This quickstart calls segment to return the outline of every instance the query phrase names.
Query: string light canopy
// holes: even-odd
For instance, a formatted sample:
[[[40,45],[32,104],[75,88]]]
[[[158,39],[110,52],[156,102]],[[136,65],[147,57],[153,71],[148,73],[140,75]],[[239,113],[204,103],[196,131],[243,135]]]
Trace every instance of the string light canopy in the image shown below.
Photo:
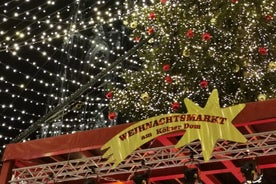
[[[112,64],[114,60],[128,51],[133,44],[129,37],[129,29],[122,24],[121,17],[132,5],[125,1],[110,1],[67,0],[55,1],[48,0],[41,1],[27,0],[23,1],[12,0],[0,2],[0,22],[1,26],[0,33],[0,83],[1,87],[0,92],[1,104],[0,114],[1,122],[0,130],[1,154],[7,144],[16,136],[61,103],[67,100],[69,96]],[[108,119],[108,100],[105,96],[107,91],[107,85],[122,85],[117,75],[126,65],[135,70],[139,65],[131,59],[108,73],[98,81],[95,86],[91,86],[87,92],[81,95],[72,103],[50,118],[45,124],[26,140],[70,133],[77,131],[110,126],[117,123]]]

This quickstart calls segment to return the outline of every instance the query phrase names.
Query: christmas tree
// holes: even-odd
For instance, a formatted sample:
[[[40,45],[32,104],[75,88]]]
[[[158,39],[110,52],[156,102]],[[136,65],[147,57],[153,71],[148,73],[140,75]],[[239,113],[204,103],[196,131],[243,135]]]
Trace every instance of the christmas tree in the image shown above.
[[[220,105],[224,107],[236,104],[268,99],[276,97],[276,35],[275,16],[276,4],[274,0],[265,0],[261,1],[251,0],[188,0],[184,1],[176,0],[158,0],[136,7],[128,12],[124,19],[124,24],[130,28],[132,32],[130,36],[134,42],[138,43],[142,39],[153,36],[130,60],[141,65],[139,71],[126,70],[121,76],[124,82],[123,87],[110,86],[107,97],[110,101],[110,111],[109,118],[113,120],[118,114],[123,117],[124,121],[135,121],[161,114],[187,111],[182,99],[189,98],[203,107],[208,97],[213,89],[218,89],[220,97]]]

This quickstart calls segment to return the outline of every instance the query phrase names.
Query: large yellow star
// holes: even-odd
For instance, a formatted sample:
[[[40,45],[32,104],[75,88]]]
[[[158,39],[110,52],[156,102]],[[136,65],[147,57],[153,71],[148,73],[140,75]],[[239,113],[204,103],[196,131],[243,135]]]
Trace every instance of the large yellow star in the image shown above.
[[[224,108],[220,108],[219,101],[218,92],[215,88],[212,92],[208,99],[208,100],[204,108],[199,106],[190,100],[186,98],[184,102],[187,108],[188,112],[187,114],[192,114],[199,117],[213,117],[207,119],[210,121],[203,121],[203,118],[200,119],[200,121],[196,121],[193,123],[201,127],[197,129],[187,129],[185,133],[176,145],[176,148],[178,148],[188,144],[194,141],[199,139],[201,143],[203,156],[205,161],[207,161],[211,158],[212,152],[216,143],[220,139],[222,139],[236,142],[240,142],[244,143],[248,140],[236,129],[232,123],[232,121],[237,115],[245,106],[245,104],[241,104],[228,107]]]

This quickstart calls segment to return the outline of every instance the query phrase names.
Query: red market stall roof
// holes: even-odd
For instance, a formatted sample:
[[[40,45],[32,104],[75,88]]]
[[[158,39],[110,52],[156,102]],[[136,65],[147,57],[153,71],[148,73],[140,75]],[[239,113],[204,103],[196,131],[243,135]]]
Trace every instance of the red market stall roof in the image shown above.
[[[150,182],[155,183],[180,183],[184,176],[183,171],[183,164],[189,160],[191,149],[195,154],[196,158],[201,159],[200,152],[201,147],[197,141],[184,148],[176,149],[173,147],[183,132],[174,133],[162,136],[142,146],[137,150],[115,169],[112,169],[110,164],[105,163],[106,159],[101,158],[104,152],[100,149],[105,143],[118,133],[134,123],[129,123],[111,127],[79,132],[72,134],[59,136],[19,143],[15,143],[7,145],[2,159],[3,163],[0,180],[4,184],[11,180],[16,181],[46,181],[54,180],[61,183],[65,182],[70,183],[81,183],[88,178],[96,178],[101,183],[126,182],[133,173],[138,171],[143,172],[146,168],[150,168]],[[239,144],[222,141],[218,142],[214,150],[212,159],[208,162],[200,162],[200,175],[202,180],[206,183],[213,183],[217,184],[224,183],[228,180],[228,183],[242,182],[244,179],[239,168],[243,159],[248,152],[253,153],[258,159],[259,168],[264,172],[264,176],[268,179],[276,179],[275,175],[276,163],[276,99],[260,102],[248,103],[241,113],[234,119],[233,123],[246,137],[249,141],[245,144]],[[33,179],[28,180],[27,175],[31,175]],[[38,168],[40,168],[39,175],[40,179],[34,179],[38,177]],[[140,165],[143,161],[147,165]],[[63,176],[58,176],[61,172]],[[67,163],[69,164],[64,168]]]

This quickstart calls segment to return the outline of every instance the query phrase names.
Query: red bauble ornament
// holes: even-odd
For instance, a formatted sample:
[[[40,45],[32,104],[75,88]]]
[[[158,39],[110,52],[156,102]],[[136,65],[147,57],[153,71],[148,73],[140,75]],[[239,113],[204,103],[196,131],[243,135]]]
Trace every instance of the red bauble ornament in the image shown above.
[[[107,92],[105,96],[106,96],[107,99],[111,99],[113,97],[113,93],[110,91],[108,92]]]
[[[270,21],[274,18],[270,15],[267,15],[264,17],[267,21]]]
[[[166,83],[170,84],[171,82],[172,84],[172,80],[171,76],[166,76],[165,79]]]
[[[168,1],[166,0],[160,0],[161,3],[164,4]]]
[[[208,81],[206,80],[202,80],[200,83],[200,87],[203,88],[207,88],[208,86]]]
[[[154,32],[154,28],[153,27],[149,27],[147,31],[148,34],[152,34]]]
[[[206,32],[202,34],[202,39],[205,41],[207,41],[211,39],[211,35],[208,33]]]
[[[186,34],[187,37],[190,38],[194,37],[194,33],[192,29],[189,29]]]
[[[163,67],[163,71],[166,72],[168,72],[170,69],[170,65],[169,64],[165,64]]]
[[[150,20],[151,19],[155,19],[156,18],[156,14],[153,12],[152,11],[149,15]]]
[[[108,115],[108,119],[110,120],[114,120],[116,117],[116,113],[114,112],[110,112]]]
[[[171,106],[173,110],[173,111],[177,111],[180,107],[180,104],[177,102],[173,102]]]
[[[135,42],[139,42],[140,40],[140,36],[139,38],[138,36],[134,38]]]
[[[231,0],[232,3],[237,3],[239,1],[237,0]]]
[[[262,55],[266,55],[268,51],[267,50],[265,47],[259,47],[259,48],[258,52]]]

